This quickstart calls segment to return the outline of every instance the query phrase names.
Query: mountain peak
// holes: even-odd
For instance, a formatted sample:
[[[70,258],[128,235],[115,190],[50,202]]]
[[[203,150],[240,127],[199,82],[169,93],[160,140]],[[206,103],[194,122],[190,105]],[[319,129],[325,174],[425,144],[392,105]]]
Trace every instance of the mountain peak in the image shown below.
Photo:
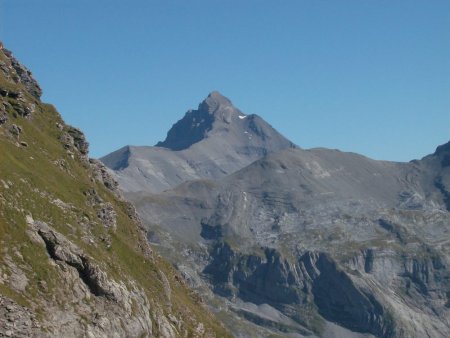
[[[207,110],[211,113],[214,113],[219,107],[232,106],[232,102],[226,97],[221,94],[221,93],[217,91],[212,91],[207,97],[199,106],[199,111],[203,108]]]
[[[443,167],[447,167],[450,166],[450,141],[445,144],[441,145],[437,147],[435,152],[434,155],[441,159],[441,164]]]
[[[436,148],[435,155],[441,155],[446,153],[450,153],[450,141],[446,143],[441,145]]]
[[[218,102],[227,104],[231,104],[231,102],[228,98],[223,95],[218,91],[212,91],[212,92],[208,94],[207,98],[204,100],[213,100]]]
[[[176,151],[189,148],[191,145],[200,141],[206,137],[208,132],[212,130],[215,123],[225,123],[229,124],[233,115],[246,116],[236,108],[235,108],[230,100],[217,91],[213,91],[200,103],[197,110],[189,110],[182,119],[175,123],[169,131],[165,140],[156,144],[157,147],[164,147]]]
[[[203,147],[212,148],[219,146],[219,149],[225,145],[234,149],[240,154],[256,152],[259,157],[268,152],[281,149],[296,147],[292,143],[281,135],[276,130],[260,117],[254,114],[246,115],[236,108],[229,99],[225,97],[217,91],[212,91],[205,100],[200,103],[197,110],[189,110],[182,119],[175,123],[169,131],[165,140],[156,144],[157,147],[162,147],[177,151],[184,150],[189,148],[196,143],[204,141]]]

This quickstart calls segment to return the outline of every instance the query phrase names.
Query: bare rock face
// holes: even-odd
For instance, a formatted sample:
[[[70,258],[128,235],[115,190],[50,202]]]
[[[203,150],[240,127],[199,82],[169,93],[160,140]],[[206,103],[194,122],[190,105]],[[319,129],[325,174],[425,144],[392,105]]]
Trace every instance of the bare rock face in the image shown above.
[[[119,185],[117,181],[112,175],[109,170],[103,163],[98,160],[94,159],[89,159],[89,162],[94,173],[94,176],[96,180],[103,183],[104,186],[118,195],[120,195],[119,188],[118,190],[118,185]]]
[[[102,221],[105,227],[113,229],[113,231],[115,231],[117,224],[117,215],[113,207],[110,203],[102,203],[98,211],[97,215]]]
[[[197,110],[189,110],[184,117],[172,126],[168,133],[165,141],[157,143],[156,147],[162,147],[177,151],[184,150],[210,136],[214,129],[227,128],[227,125],[231,125],[236,118],[245,119],[246,115],[234,107],[229,99],[223,96],[219,92],[215,91],[208,95],[206,99],[200,104]]]
[[[40,222],[34,222],[33,226],[35,230],[44,241],[50,257],[56,261],[59,261],[75,268],[78,272],[81,279],[95,296],[103,296],[118,301],[120,292],[114,287],[113,283],[109,283],[106,274],[86,255],[79,248],[69,241],[63,236],[50,228],[47,224]]]
[[[37,82],[33,77],[31,72],[24,66],[13,56],[12,52],[6,49],[3,49],[4,53],[8,58],[10,63],[9,67],[5,63],[2,68],[8,77],[10,73],[15,82],[23,84],[29,93],[37,99],[39,99],[42,94],[42,90]],[[13,68],[14,72],[11,72],[9,68]]]
[[[5,112],[1,112],[0,115],[0,125],[1,125],[5,124],[8,120],[8,118]]]
[[[78,128],[70,127],[67,132],[73,140],[73,144],[82,155],[87,155],[89,150],[89,144],[86,139],[84,133],[80,130]]]
[[[171,188],[188,180],[210,178],[219,178],[232,173],[269,153],[284,149],[295,148],[294,144],[281,135],[259,116],[255,115],[246,115],[234,106],[231,101],[217,92],[212,92],[199,106],[197,110],[189,110],[182,119],[175,123],[169,131],[165,140],[152,147],[141,147],[127,146],[100,159],[114,172],[123,192],[147,191],[155,193]]]
[[[232,174],[215,180],[192,180],[159,194],[139,192],[126,194],[136,206],[159,251],[175,263],[191,283],[208,295],[207,301],[221,309],[229,311],[225,321],[236,335],[251,336],[256,324],[258,336],[268,336],[272,334],[329,337],[446,337],[450,335],[449,308],[450,252],[449,173],[446,159],[448,145],[443,145],[433,155],[407,163],[396,163],[372,160],[356,154],[326,149],[290,149],[272,153]]]
[[[445,319],[448,314],[445,304],[448,290],[445,282],[450,275],[446,267],[438,257],[422,260],[411,257],[404,257],[399,262],[393,257],[386,259],[383,252],[363,253],[352,258],[353,262],[361,256],[363,265],[355,265],[338,261],[327,253],[307,252],[297,255],[295,260],[284,258],[278,250],[266,248],[263,255],[244,254],[232,250],[227,243],[217,243],[212,252],[212,262],[202,271],[209,276],[214,292],[225,297],[255,304],[267,304],[297,321],[302,330],[312,335],[322,335],[327,322],[335,323],[353,332],[359,332],[379,337],[418,337],[422,335],[445,337],[448,331]],[[403,277],[401,283],[395,286],[396,290],[406,294],[409,300],[406,307],[395,303],[379,283],[387,282],[392,284],[392,276],[386,281],[386,275],[391,275],[393,271]],[[402,317],[412,308],[421,309],[419,317],[413,322]],[[383,276],[378,276],[379,271],[367,271],[377,265],[384,267]],[[283,323],[279,323],[279,328],[283,328]],[[427,321],[434,321],[433,326]]]
[[[93,337],[101,337],[108,336],[112,333],[117,336],[140,336],[145,335],[152,336],[152,321],[148,299],[144,292],[133,283],[126,285],[121,282],[114,281],[93,259],[75,244],[43,222],[30,220],[30,235],[34,241],[40,241],[47,251],[49,259],[57,266],[60,279],[71,285],[72,293],[65,295],[67,304],[74,304],[76,310],[75,314],[68,305],[63,309],[57,308],[50,298],[47,306],[52,309],[50,317],[37,321],[32,311],[19,306],[12,301],[4,298],[0,298],[0,322],[6,329],[11,328],[11,337],[28,337],[36,335],[40,328],[44,328],[48,334],[40,333],[39,336],[81,336],[87,334]],[[76,311],[84,315],[92,319],[83,325],[74,320],[77,316]],[[92,305],[88,306],[82,302],[89,298]],[[3,317],[10,325],[2,324]],[[61,325],[61,323],[69,320],[70,324]],[[39,287],[46,289],[45,283]],[[2,310],[5,314],[1,315]]]
[[[89,164],[88,152],[89,150],[89,144],[86,140],[85,135],[79,129],[69,126],[66,128],[63,127],[62,132],[59,137],[59,139],[63,145],[66,150],[67,154],[69,154],[73,159],[75,156],[75,154],[78,154],[80,159],[87,165]]]
[[[441,165],[446,168],[449,164],[450,165],[448,162],[448,157],[450,153],[450,142],[447,143],[439,146],[438,146],[434,154],[436,156],[440,157],[441,161]]]
[[[8,298],[0,295],[0,337],[11,337],[24,338],[31,337],[36,328],[39,328],[39,325],[35,318],[34,314],[28,309],[20,305]]]
[[[170,149],[176,151],[183,150],[200,141],[206,137],[208,132],[212,129],[217,114],[220,114],[227,107],[231,107],[231,102],[228,100],[222,97],[217,93],[215,92],[210,94],[206,100],[200,104],[198,110],[191,110],[187,112],[183,119],[179,120],[168,132],[166,140],[162,142],[158,142],[156,146]]]

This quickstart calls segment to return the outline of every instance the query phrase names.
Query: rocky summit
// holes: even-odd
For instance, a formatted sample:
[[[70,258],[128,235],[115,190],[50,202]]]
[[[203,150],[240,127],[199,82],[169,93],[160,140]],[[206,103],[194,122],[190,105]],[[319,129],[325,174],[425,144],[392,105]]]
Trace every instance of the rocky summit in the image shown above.
[[[200,296],[188,288],[182,275],[150,248],[144,228],[133,206],[124,200],[113,177],[102,163],[88,157],[89,145],[81,131],[66,124],[54,107],[41,101],[41,89],[28,70],[0,43],[0,337],[226,337],[228,333],[209,311]]]
[[[172,261],[191,286],[203,294],[207,303],[217,310],[219,317],[236,337],[417,337],[450,337],[450,143],[438,147],[434,153],[422,159],[405,163],[378,161],[356,154],[321,148],[304,150],[294,146],[257,116],[247,116],[232,106],[230,101],[217,93],[211,93],[196,111],[190,111],[170,130],[166,139],[155,147],[127,148],[104,158],[105,163],[112,168],[119,179],[119,186],[136,207],[148,232],[148,239],[160,254]],[[177,180],[167,180],[173,169],[168,163],[178,163],[181,173]],[[214,154],[214,166],[202,167],[201,157],[210,165]],[[234,156],[245,160],[234,161]]]
[[[238,170],[269,153],[288,148],[295,148],[294,144],[282,136],[260,117],[256,115],[246,115],[232,105],[231,101],[217,92],[212,92],[199,106],[197,110],[189,110],[182,119],[175,123],[168,133],[166,139],[153,147],[143,146],[127,146],[101,158],[102,162],[115,171],[116,178],[120,183],[121,189],[125,192],[143,191],[157,193],[175,186],[189,180],[208,178],[220,178]]]

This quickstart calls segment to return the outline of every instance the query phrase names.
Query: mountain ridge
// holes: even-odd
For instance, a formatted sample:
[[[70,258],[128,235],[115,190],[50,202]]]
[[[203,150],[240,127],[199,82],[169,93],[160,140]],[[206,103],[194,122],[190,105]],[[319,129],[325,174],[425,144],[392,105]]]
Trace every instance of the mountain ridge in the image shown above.
[[[223,298],[232,303],[239,316],[245,314],[250,304],[271,306],[275,322],[278,311],[296,321],[302,327],[294,329],[284,321],[278,324],[289,332],[308,332],[313,336],[333,337],[330,321],[346,331],[345,338],[365,333],[377,337],[446,337],[450,331],[447,320],[450,271],[450,230],[450,215],[447,210],[448,173],[440,167],[439,158],[434,153],[421,160],[404,163],[372,160],[361,155],[322,148],[309,150],[289,149],[270,154],[234,173],[220,179],[190,181],[160,194],[129,193],[128,197],[136,206],[152,234],[150,238],[164,255],[173,261],[195,286],[211,288],[215,302]],[[271,332],[277,333],[252,311],[248,320],[258,323]],[[391,294],[404,296],[392,299]],[[316,327],[312,322],[322,323]],[[311,323],[306,318],[315,318]]]
[[[217,92],[212,92],[207,98],[200,103],[198,110],[190,110],[169,130],[166,140],[153,147],[149,146],[126,146],[101,158],[102,163],[115,171],[116,176],[125,192],[130,191],[146,190],[154,192],[159,192],[173,187],[187,180],[201,178],[215,178],[222,177],[233,172],[271,152],[296,146],[280,134],[270,125],[257,115],[246,115],[232,105],[231,101]]]
[[[450,333],[450,325],[447,320],[450,289],[445,281],[450,280],[450,174],[447,161],[450,142],[437,147],[435,152],[421,159],[408,162],[377,161],[356,153],[323,148],[304,149],[284,143],[282,147],[271,148],[271,140],[255,115],[241,116],[230,108],[231,100],[222,103],[200,104],[199,108],[212,119],[210,124],[200,125],[200,140],[182,150],[148,147],[148,153],[137,147],[128,148],[137,155],[127,157],[133,165],[155,182],[168,175],[156,154],[165,160],[182,157],[191,169],[205,145],[221,139],[218,155],[227,154],[227,146],[249,142],[239,137],[252,131],[269,149],[216,175],[201,170],[165,185],[165,189],[152,189],[128,169],[114,171],[127,198],[134,203],[149,232],[149,239],[161,254],[173,262],[193,287],[201,291],[212,306],[225,311],[221,318],[236,336],[254,337],[276,335],[323,337],[361,337],[404,338],[428,336],[445,337]],[[184,135],[173,130],[193,125],[195,112],[189,111],[167,135]],[[145,171],[145,160],[157,165]],[[225,165],[231,159],[223,155]],[[243,124],[246,129],[234,128]],[[152,176],[156,170],[162,174]]]
[[[173,125],[168,132],[165,140],[156,144],[155,147],[164,147],[173,150],[183,150],[207,137],[207,134],[213,129],[214,124],[222,120],[227,123],[231,122],[232,115],[245,116],[240,111],[235,108],[229,99],[225,97],[217,91],[212,91],[199,105],[197,110],[190,110],[186,112],[185,116]]]

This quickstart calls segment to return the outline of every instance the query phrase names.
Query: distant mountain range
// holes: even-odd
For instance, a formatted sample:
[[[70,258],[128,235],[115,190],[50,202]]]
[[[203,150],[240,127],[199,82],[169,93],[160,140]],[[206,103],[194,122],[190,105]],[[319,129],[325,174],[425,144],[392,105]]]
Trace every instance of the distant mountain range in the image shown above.
[[[101,159],[113,170],[126,197],[133,202],[144,221],[151,241],[157,250],[175,264],[192,286],[200,290],[228,327],[238,337],[284,336],[295,337],[450,337],[450,142],[437,148],[433,155],[406,163],[376,161],[357,154],[319,148],[304,150],[294,145],[256,115],[246,115],[235,108],[227,98],[214,91],[194,110],[189,112],[171,128],[165,140],[152,147],[125,147]]]
[[[281,135],[266,122],[257,115],[246,115],[232,105],[231,101],[224,97],[219,92],[212,92],[199,106],[197,110],[191,110],[169,130],[166,140],[153,147],[146,147],[126,146],[102,158],[102,162],[115,171],[124,191],[141,191],[159,192],[173,187],[188,180],[208,178],[219,178],[234,172],[269,153],[288,148],[292,148],[296,146]]]

